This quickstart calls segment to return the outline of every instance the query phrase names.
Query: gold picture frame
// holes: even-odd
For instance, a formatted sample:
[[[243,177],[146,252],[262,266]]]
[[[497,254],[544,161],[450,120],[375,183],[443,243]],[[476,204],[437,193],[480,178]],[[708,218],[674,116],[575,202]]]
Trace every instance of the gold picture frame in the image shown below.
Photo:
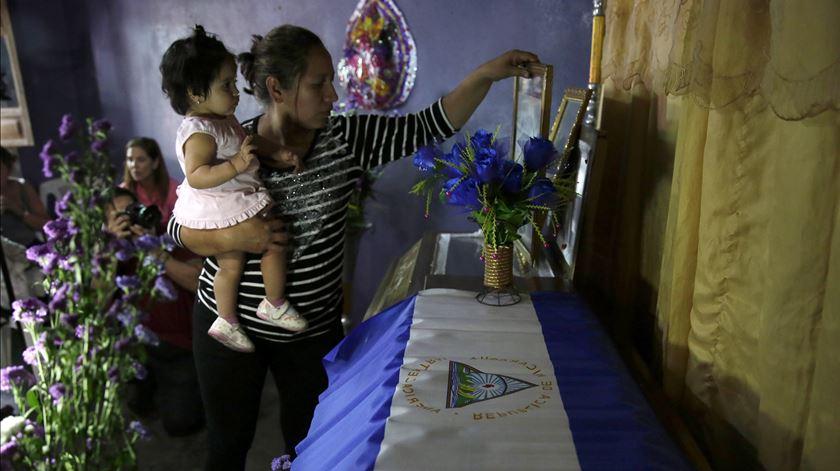
[[[544,137],[548,135],[548,126],[550,115],[552,95],[553,67],[549,64],[533,63],[525,66],[531,73],[531,78],[516,77],[514,81],[514,95],[511,140],[511,155],[514,161],[522,163],[522,150],[516,141],[523,136],[534,137]]]
[[[571,153],[575,146],[586,111],[587,106],[592,96],[592,90],[587,88],[566,88],[548,137],[560,154],[559,158],[546,171],[546,176],[551,179],[558,178],[566,169]]]
[[[0,139],[5,147],[15,147],[30,146],[34,144],[33,135],[23,85],[10,18],[5,0],[0,0],[0,80],[2,80],[2,96],[0,96]]]

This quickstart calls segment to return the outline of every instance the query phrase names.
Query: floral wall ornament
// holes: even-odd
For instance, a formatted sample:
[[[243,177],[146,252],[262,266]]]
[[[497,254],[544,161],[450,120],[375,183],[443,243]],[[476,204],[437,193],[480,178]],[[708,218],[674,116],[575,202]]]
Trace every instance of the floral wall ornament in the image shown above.
[[[348,23],[347,36],[343,57],[338,63],[338,74],[340,82],[346,90],[348,103],[351,107],[372,110],[388,110],[404,103],[413,88],[417,69],[416,46],[403,15],[393,0],[360,0]]]

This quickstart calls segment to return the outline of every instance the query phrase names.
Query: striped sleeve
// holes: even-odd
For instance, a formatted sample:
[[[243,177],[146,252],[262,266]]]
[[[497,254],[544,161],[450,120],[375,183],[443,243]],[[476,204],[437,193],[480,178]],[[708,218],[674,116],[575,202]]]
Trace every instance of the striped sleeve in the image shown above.
[[[185,248],[182,242],[180,235],[181,225],[176,222],[173,216],[169,221],[166,228],[167,232],[172,238],[179,247]]]
[[[412,154],[420,147],[429,143],[434,139],[445,139],[454,134],[456,130],[451,124],[444,110],[441,98],[431,106],[419,112],[397,117],[364,114],[347,116],[343,124],[343,136],[362,168],[369,169]]]

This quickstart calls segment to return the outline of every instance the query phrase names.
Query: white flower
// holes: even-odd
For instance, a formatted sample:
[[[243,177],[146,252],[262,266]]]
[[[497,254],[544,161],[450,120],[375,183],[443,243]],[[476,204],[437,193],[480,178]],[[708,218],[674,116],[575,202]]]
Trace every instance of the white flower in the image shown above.
[[[16,416],[8,416],[0,421],[0,443],[5,443],[25,426],[25,421],[24,417]]]

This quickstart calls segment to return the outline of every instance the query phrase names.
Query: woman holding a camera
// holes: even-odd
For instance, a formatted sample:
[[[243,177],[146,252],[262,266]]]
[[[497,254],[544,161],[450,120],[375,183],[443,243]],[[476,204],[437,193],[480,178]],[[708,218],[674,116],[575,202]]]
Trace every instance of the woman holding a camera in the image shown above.
[[[161,218],[156,231],[161,232],[165,229],[163,225],[169,220],[177,198],[176,191],[178,182],[169,177],[158,143],[153,139],[146,137],[137,137],[127,142],[126,149],[126,156],[123,181],[119,186],[129,190],[136,195],[138,202],[147,207],[155,206],[160,210]]]

